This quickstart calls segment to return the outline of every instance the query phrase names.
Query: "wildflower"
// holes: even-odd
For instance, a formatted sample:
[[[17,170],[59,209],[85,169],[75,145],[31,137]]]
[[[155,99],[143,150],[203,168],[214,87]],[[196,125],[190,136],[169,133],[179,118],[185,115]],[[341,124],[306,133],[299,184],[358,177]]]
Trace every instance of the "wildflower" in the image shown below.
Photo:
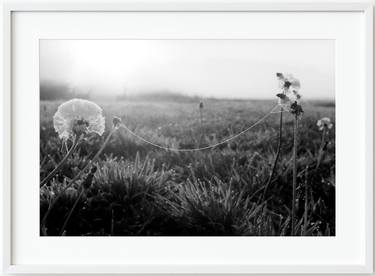
[[[332,128],[333,126],[332,122],[331,122],[330,118],[326,117],[324,117],[322,118],[317,121],[317,125],[320,131],[328,130]]]
[[[66,140],[73,137],[81,134],[92,133],[96,133],[101,136],[104,132],[105,126],[105,120],[102,114],[102,109],[98,105],[93,102],[87,100],[79,99],[72,99],[60,105],[58,109],[53,118],[54,126],[55,130],[59,135],[60,138]]]
[[[279,100],[278,104],[285,110],[289,111],[293,114],[299,115],[303,112],[302,108],[300,104],[301,95],[299,93],[300,85],[300,81],[294,77],[290,74],[277,73],[276,75],[279,81],[279,88],[281,89],[281,93],[277,94]]]

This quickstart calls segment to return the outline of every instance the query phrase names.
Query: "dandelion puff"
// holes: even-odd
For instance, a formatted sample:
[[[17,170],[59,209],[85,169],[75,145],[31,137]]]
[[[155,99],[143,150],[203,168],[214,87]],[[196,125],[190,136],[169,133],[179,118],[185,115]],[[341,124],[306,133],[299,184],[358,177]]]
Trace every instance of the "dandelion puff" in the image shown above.
[[[102,109],[98,105],[93,102],[87,100],[81,99],[72,99],[60,105],[58,109],[53,118],[54,127],[60,138],[64,140],[68,140],[78,134],[89,133],[96,133],[101,136],[104,132],[105,126],[105,120],[102,114]]]
[[[277,73],[276,75],[279,81],[279,87],[280,89],[289,90],[299,90],[301,86],[300,83],[300,81],[291,74],[287,74]]]
[[[300,105],[301,94],[299,93],[300,87],[301,89],[300,81],[291,74],[287,74],[277,73],[276,75],[278,79],[279,83],[280,92],[281,93],[277,94],[278,100],[278,105],[288,112],[294,113],[298,113],[298,115],[303,112],[303,111]]]
[[[279,93],[278,95],[277,93],[278,101],[278,105],[284,109],[285,110],[289,111],[290,103],[291,101],[289,97],[283,93]]]
[[[326,145],[327,147],[328,140],[327,142],[329,130],[333,127],[333,125],[329,117],[323,117],[317,121],[317,125],[319,129],[322,133],[321,144],[320,143],[319,153],[318,155],[316,169],[318,168],[321,162],[324,152]]]
[[[322,118],[317,121],[317,125],[320,131],[327,130],[331,129],[333,126],[332,122],[331,122],[330,118],[326,117],[324,117]]]

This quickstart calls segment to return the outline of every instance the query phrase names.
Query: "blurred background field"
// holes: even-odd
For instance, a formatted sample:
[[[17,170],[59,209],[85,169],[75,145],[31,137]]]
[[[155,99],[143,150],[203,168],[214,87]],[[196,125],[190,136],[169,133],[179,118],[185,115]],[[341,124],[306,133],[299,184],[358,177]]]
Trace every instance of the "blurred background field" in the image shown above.
[[[116,132],[100,157],[92,186],[80,200],[66,228],[66,235],[128,235],[207,236],[238,235],[267,236],[290,235],[291,222],[293,117],[285,112],[282,150],[275,175],[264,199],[262,195],[276,154],[279,120],[279,112],[270,116],[262,123],[232,141],[209,150],[181,153],[160,149],[141,141],[122,129]],[[44,216],[50,201],[64,189],[67,180],[75,175],[97,151],[111,128],[113,116],[121,117],[124,124],[144,139],[169,148],[194,148],[215,144],[247,128],[268,112],[277,104],[277,100],[230,100],[204,99],[202,113],[204,122],[200,122],[199,99],[192,97],[160,97],[153,95],[146,95],[139,99],[97,102],[103,109],[106,120],[106,132],[102,137],[92,134],[80,146],[53,181],[40,189],[40,216]],[[318,151],[321,145],[321,134],[316,124],[321,117],[330,117],[335,122],[335,101],[303,101],[304,113],[299,123],[298,173],[297,182],[297,214],[296,235],[335,235],[335,128],[330,130],[322,160],[317,168]],[[53,127],[53,116],[61,101],[40,101],[40,178],[44,178],[65,155],[66,150]],[[65,191],[48,217],[45,235],[57,235],[79,192],[80,180]],[[308,221],[304,220],[304,212],[307,207]]]

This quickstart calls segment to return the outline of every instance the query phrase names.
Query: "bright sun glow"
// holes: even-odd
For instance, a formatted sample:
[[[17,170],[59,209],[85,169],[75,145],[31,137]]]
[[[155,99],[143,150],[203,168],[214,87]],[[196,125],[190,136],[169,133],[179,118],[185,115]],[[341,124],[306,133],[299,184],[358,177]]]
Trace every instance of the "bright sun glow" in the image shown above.
[[[42,40],[40,44],[41,81],[50,81],[64,83],[75,89],[93,94],[105,96],[127,93],[137,93],[167,90],[191,95],[221,97],[248,98],[272,98],[275,94],[274,76],[276,72],[293,72],[304,84],[304,94],[309,98],[334,98],[334,42],[326,40],[307,41],[301,40],[272,41],[268,40]],[[315,55],[309,55],[313,50]]]

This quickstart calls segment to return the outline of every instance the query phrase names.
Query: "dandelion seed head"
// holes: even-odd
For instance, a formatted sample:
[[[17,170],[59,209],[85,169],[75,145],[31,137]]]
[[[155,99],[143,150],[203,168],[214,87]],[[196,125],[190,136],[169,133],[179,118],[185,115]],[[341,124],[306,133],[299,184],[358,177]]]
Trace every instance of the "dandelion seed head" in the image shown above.
[[[105,126],[105,120],[102,114],[102,109],[95,103],[87,100],[81,99],[73,99],[68,101],[61,104],[58,109],[53,118],[54,127],[56,131],[61,139],[67,140],[71,138],[76,135],[84,134],[89,133],[96,133],[101,136],[104,132]]]
[[[331,129],[333,126],[332,122],[331,122],[330,118],[326,117],[324,117],[322,118],[317,121],[317,125],[320,131],[327,130]]]
[[[303,112],[301,105],[300,107],[300,102],[301,96],[299,92],[301,86],[299,80],[292,75],[288,74],[276,73],[279,83],[279,87],[281,92],[277,94],[279,107],[280,105],[283,109],[292,113],[297,113],[299,114]],[[298,110],[295,109],[296,106],[299,106]]]
[[[279,88],[287,92],[286,90],[294,90],[298,91],[300,88],[300,81],[291,74],[287,74],[277,73],[276,75],[279,81]]]

